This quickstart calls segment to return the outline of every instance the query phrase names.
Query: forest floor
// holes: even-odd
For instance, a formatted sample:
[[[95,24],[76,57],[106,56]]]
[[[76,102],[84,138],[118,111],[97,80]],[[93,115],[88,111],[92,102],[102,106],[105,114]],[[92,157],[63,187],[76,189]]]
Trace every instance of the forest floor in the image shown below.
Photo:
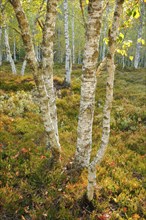
[[[145,137],[146,115],[144,103],[146,92],[144,70],[125,70],[116,69],[114,99],[112,113],[110,142],[105,156],[100,166],[97,166],[97,181],[96,196],[92,205],[87,203],[83,197],[86,191],[87,181],[87,171],[85,170],[79,178],[73,177],[73,181],[69,182],[67,176],[61,167],[53,170],[49,170],[47,163],[50,156],[49,150],[45,148],[45,135],[40,116],[40,112],[37,103],[37,96],[32,77],[28,69],[25,76],[13,76],[7,64],[0,70],[0,112],[1,116],[0,125],[0,146],[1,160],[0,167],[1,171],[0,178],[0,220],[85,220],[91,219],[104,220],[110,219],[113,220],[142,220],[146,219],[146,202],[145,198],[146,180],[146,165]],[[62,85],[65,72],[63,66],[55,65],[55,71],[54,82],[57,89],[57,99],[59,132],[62,149],[62,167],[71,162],[73,156],[75,152],[77,133],[76,133],[79,108],[80,92],[80,80],[81,70],[80,66],[74,67],[72,75],[72,83],[71,88],[63,88]],[[107,76],[105,72],[98,78],[96,97],[96,101],[95,116],[93,130],[93,146],[92,157],[99,147],[102,128],[102,114],[104,103],[106,79]]]

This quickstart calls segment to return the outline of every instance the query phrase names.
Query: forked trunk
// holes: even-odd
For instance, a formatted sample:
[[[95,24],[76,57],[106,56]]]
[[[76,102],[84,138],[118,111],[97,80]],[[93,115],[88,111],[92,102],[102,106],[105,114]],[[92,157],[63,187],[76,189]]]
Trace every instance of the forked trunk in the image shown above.
[[[55,98],[53,86],[53,41],[52,36],[54,35],[55,23],[56,12],[58,0],[53,0],[47,1],[47,7],[46,18],[43,35],[43,41],[42,45],[43,55],[42,67],[40,67],[38,63],[36,58],[33,44],[28,22],[25,14],[22,7],[20,0],[9,0],[13,7],[20,27],[23,41],[25,47],[27,60],[33,70],[33,74],[36,86],[38,90],[40,98],[40,107],[44,124],[45,129],[48,139],[47,144],[50,149],[52,153],[53,162],[59,161],[60,157],[60,152],[61,150],[58,135],[58,131],[57,122],[56,111]]]

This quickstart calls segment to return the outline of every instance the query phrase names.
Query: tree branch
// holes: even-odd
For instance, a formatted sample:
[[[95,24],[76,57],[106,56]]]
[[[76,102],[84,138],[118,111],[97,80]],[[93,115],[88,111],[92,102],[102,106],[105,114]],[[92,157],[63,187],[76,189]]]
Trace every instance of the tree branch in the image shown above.
[[[82,1],[83,0],[80,0],[80,5],[82,16],[85,29],[87,28],[87,25],[85,17],[84,12]]]

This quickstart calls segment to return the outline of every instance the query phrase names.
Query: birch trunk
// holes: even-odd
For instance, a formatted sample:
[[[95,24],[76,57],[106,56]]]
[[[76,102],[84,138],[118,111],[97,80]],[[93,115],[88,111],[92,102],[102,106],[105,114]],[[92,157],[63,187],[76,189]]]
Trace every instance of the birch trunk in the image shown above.
[[[14,35],[13,48],[13,58],[16,63],[16,42],[15,37]]]
[[[74,4],[72,7],[72,63],[75,64],[75,34],[74,21],[74,14],[75,16],[74,8]]]
[[[81,94],[80,107],[77,135],[77,145],[74,162],[74,165],[80,169],[85,168],[83,167],[88,167],[90,158],[90,155],[92,143],[92,128],[94,112],[95,100],[96,78],[96,70],[98,54],[99,42],[102,14],[102,5],[103,1],[99,0],[93,0],[89,2],[88,11],[88,19],[86,33],[86,41],[85,45],[84,54],[82,74]]]
[[[25,71],[27,63],[26,59],[24,59],[21,70],[21,75],[24,76]]]
[[[104,155],[109,141],[110,129],[110,115],[112,106],[113,94],[114,79],[115,69],[114,59],[116,47],[116,40],[120,23],[120,16],[122,13],[124,0],[116,0],[116,4],[111,31],[109,31],[109,51],[107,57],[107,68],[108,76],[106,88],[106,97],[105,104],[103,112],[103,124],[102,133],[101,144],[99,149],[97,152],[96,156],[90,164],[88,168],[88,177],[87,196],[88,200],[90,201],[93,199],[95,186],[96,186],[96,165],[100,163]]]
[[[17,73],[14,61],[12,57],[11,51],[10,48],[8,34],[6,26],[4,30],[4,35],[5,45],[7,58],[10,63],[13,75],[14,74],[16,74]]]
[[[40,107],[44,124],[45,130],[48,138],[47,143],[51,150],[53,162],[59,161],[60,157],[60,151],[61,151],[57,133],[55,129],[54,122],[54,116],[52,116],[52,107],[54,104],[55,99],[53,95],[52,80],[53,82],[52,75],[53,67],[50,65],[53,65],[52,61],[53,59],[53,53],[52,49],[53,45],[52,36],[54,35],[54,31],[55,25],[54,20],[56,16],[56,12],[58,0],[48,0],[47,3],[46,19],[44,28],[43,37],[43,41],[42,45],[43,49],[43,56],[44,56],[43,60],[42,67],[40,67],[37,61],[35,54],[32,38],[30,31],[29,25],[25,14],[22,7],[20,0],[9,0],[14,9],[19,25],[21,32],[22,37],[26,52],[27,60],[29,62],[30,66],[33,70],[33,74],[36,85],[39,93],[40,101]]]
[[[42,52],[42,56],[43,56],[42,60],[42,64],[43,76],[45,84],[46,89],[49,96],[49,98],[50,112],[54,130],[55,130],[55,134],[57,142],[59,149],[60,149],[59,139],[58,130],[57,112],[56,105],[56,100],[54,87],[53,80],[53,67],[54,63],[53,60],[54,56],[53,51],[53,40],[55,32],[56,17],[57,13],[57,8],[58,0],[52,0],[47,2],[47,11],[44,29],[43,32]]]
[[[140,57],[141,43],[142,42],[138,42],[138,39],[142,39],[143,22],[144,7],[145,7],[143,0],[140,1],[141,7],[141,9],[140,22],[138,30],[138,34],[137,39],[136,49],[134,63],[134,67],[137,69],[139,65]]]
[[[0,25],[0,67],[2,64],[2,27]]]
[[[108,22],[108,18],[110,10],[109,9],[109,4],[108,2],[106,9],[106,15],[105,20],[106,18],[104,29],[104,38],[108,37],[107,36]],[[101,61],[102,60],[105,58],[106,48],[106,44],[107,43],[103,42],[102,54],[101,58],[102,57]]]
[[[68,0],[64,0],[64,25],[65,41],[65,50],[66,48],[65,54],[66,52],[65,57],[65,72],[66,70],[65,77],[65,83],[68,85],[70,85],[71,81],[71,65],[70,61],[71,53],[69,39],[69,31],[68,16]]]

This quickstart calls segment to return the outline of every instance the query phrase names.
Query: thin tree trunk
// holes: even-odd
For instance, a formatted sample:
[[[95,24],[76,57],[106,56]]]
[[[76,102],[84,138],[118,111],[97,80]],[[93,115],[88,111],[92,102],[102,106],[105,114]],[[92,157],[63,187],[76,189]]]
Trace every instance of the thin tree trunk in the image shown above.
[[[134,67],[137,69],[139,65],[140,57],[141,43],[142,42],[138,42],[138,39],[142,39],[143,22],[143,18],[144,12],[145,4],[143,0],[140,1],[141,7],[141,9],[140,22],[138,30],[138,34],[137,39],[136,49],[134,63]]]
[[[2,27],[0,25],[0,67],[2,64]]]
[[[27,63],[27,61],[28,60],[24,59],[21,70],[21,75],[24,76],[25,71]]]
[[[69,31],[68,16],[68,0],[64,0],[64,25],[65,41],[66,52],[65,59],[65,68],[66,72],[65,77],[65,83],[69,85],[70,85],[71,81],[71,66],[70,59],[71,53],[69,39]]]
[[[125,66],[125,56],[122,56],[122,67],[124,70]]]
[[[60,41],[61,35],[61,31],[59,26],[57,33],[58,35],[57,34],[58,38],[58,58],[57,62],[62,63],[62,58],[61,45],[61,39]]]
[[[49,98],[50,112],[52,121],[55,132],[56,140],[57,140],[58,148],[60,149],[59,139],[58,130],[57,110],[56,107],[56,100],[54,88],[53,79],[53,67],[54,63],[53,58],[54,58],[53,49],[53,42],[55,31],[55,27],[57,11],[57,6],[58,0],[47,1],[47,11],[44,29],[43,33],[42,52],[42,56],[43,56],[42,60],[43,76],[45,84],[48,94],[51,97]]]
[[[78,54],[78,64],[81,64],[81,51],[79,49]]]
[[[40,107],[44,124],[45,130],[48,138],[47,141],[47,145],[51,148],[53,162],[58,162],[60,158],[60,153],[61,149],[57,132],[59,130],[55,128],[55,124],[54,119],[56,117],[56,113],[52,114],[52,109],[55,104],[55,100],[53,86],[53,75],[52,77],[53,71],[53,44],[52,37],[54,34],[55,22],[57,7],[58,0],[48,0],[47,3],[46,19],[44,28],[43,37],[43,41],[42,46],[43,56],[42,67],[40,67],[38,63],[36,58],[33,44],[28,22],[25,14],[22,7],[20,0],[9,0],[13,7],[21,30],[22,37],[26,52],[27,59],[30,65],[33,70],[33,74],[36,85],[39,93],[40,99]]]
[[[74,4],[72,7],[72,63],[75,64],[75,34],[74,21],[74,14],[75,16],[74,8]]]
[[[106,88],[106,95],[105,104],[103,112],[103,126],[102,131],[101,144],[99,149],[97,152],[96,156],[90,164],[88,168],[88,177],[87,196],[88,200],[90,201],[93,199],[95,186],[96,186],[96,165],[100,163],[103,158],[104,155],[109,141],[110,129],[110,115],[112,106],[113,94],[114,79],[115,69],[114,59],[116,47],[116,40],[120,23],[120,16],[122,13],[124,0],[116,0],[116,4],[111,31],[109,31],[109,51],[107,55],[107,68],[108,76]]]
[[[15,36],[14,34],[13,45],[13,57],[15,63],[17,59],[16,56],[16,43]]]
[[[106,18],[104,29],[104,38],[108,37],[107,36],[108,22],[108,18],[110,10],[109,9],[109,2],[106,7],[106,16],[105,20]],[[105,57],[106,47],[106,43],[104,42],[103,41],[102,55],[102,61]]]
[[[101,0],[93,0],[89,2],[88,11],[88,19],[86,33],[86,40],[84,52],[83,67],[82,77],[81,92],[80,108],[78,124],[77,137],[77,145],[74,162],[74,166],[79,168],[80,169],[85,168],[83,167],[88,167],[90,159],[90,155],[92,143],[92,128],[94,112],[95,100],[96,78],[96,70],[98,54],[99,42],[102,14],[102,5],[103,1]]]
[[[7,30],[7,29],[5,26],[4,33],[5,45],[7,58],[10,63],[13,75],[14,74],[16,74],[17,73],[14,61],[12,57],[12,55],[10,49],[9,40]]]

